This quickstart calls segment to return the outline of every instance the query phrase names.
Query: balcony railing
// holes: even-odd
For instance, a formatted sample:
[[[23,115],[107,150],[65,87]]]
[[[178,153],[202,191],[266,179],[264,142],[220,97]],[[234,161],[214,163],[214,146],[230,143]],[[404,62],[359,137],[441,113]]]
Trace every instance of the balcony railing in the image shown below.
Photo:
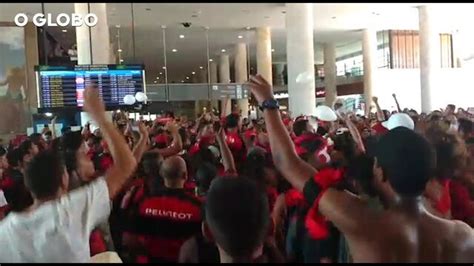
[[[182,101],[210,100],[235,99],[244,99],[249,97],[249,91],[246,85],[233,83],[231,84],[216,84],[195,83],[191,84],[147,84],[147,88],[146,93],[150,101],[155,102]]]

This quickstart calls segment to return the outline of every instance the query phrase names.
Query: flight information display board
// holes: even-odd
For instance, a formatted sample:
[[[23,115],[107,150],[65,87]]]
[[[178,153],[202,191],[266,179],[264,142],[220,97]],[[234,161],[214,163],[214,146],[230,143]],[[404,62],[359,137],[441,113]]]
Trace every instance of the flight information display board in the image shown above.
[[[108,109],[120,107],[124,105],[124,97],[127,95],[134,95],[138,92],[146,92],[144,72],[144,65],[78,65],[74,66],[36,66],[38,108],[43,109],[50,109],[73,108],[82,109],[84,101],[83,94],[86,87],[90,85],[97,85],[101,96],[105,104]]]

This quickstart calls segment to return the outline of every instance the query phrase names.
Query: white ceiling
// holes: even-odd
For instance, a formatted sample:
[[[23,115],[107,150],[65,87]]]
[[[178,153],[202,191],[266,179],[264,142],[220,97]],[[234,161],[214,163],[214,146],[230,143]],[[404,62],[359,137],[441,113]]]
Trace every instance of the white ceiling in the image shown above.
[[[153,3],[133,3],[133,26],[134,39],[132,33],[132,3],[107,3],[107,19],[110,26],[111,40],[116,43],[116,25],[120,25],[121,37],[120,41],[125,62],[145,63],[147,67],[147,75],[151,80],[161,71],[164,64],[163,55],[163,38],[161,26],[166,25],[167,60],[169,80],[179,81],[194,71],[198,72],[199,66],[207,66],[207,47],[204,27],[209,27],[209,41],[210,57],[216,60],[222,49],[231,54],[233,45],[240,41],[249,43],[252,65],[255,60],[255,27],[270,26],[272,33],[273,62],[286,62],[285,3],[279,3],[190,3],[185,4]],[[394,29],[418,29],[418,12],[416,8],[419,4],[400,3],[380,4],[373,3],[349,4],[339,3],[335,4],[314,4],[314,27],[315,59],[317,63],[322,63],[322,53],[321,44],[325,42],[336,42],[338,57],[361,49],[361,29],[370,27],[377,30]],[[460,28],[464,25],[469,26],[474,9],[474,4],[429,4],[435,6],[439,31],[449,31]],[[18,3],[12,4],[0,3],[0,21],[12,21],[15,14],[20,12],[34,14],[42,11],[41,3]],[[45,3],[44,8],[46,13],[73,13],[74,3]],[[56,35],[71,39],[75,38],[73,28],[67,33],[62,33],[56,29]],[[192,22],[191,28],[183,28],[181,22]],[[170,49],[178,49],[177,53],[172,53]],[[133,51],[135,51],[135,60],[133,60]],[[237,39],[240,34],[244,39]],[[245,30],[249,26],[252,30]],[[182,34],[184,39],[178,38]]]

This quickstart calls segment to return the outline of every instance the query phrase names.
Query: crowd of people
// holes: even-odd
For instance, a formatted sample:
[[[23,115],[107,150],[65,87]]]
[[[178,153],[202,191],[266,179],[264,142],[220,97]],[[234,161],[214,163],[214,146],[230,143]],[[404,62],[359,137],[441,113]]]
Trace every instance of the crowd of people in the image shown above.
[[[94,131],[88,123],[81,131],[64,130],[62,137],[55,137],[54,131],[17,137],[0,150],[0,262],[90,262],[95,256],[114,251],[122,262],[153,263],[157,262],[202,263],[247,262],[275,263],[419,262],[474,262],[474,132],[472,114],[448,104],[447,109],[418,114],[415,110],[402,109],[393,94],[398,110],[390,112],[381,108],[374,96],[374,112],[363,116],[348,112],[338,103],[332,107],[318,106],[315,113],[293,116],[279,110],[269,83],[258,74],[250,79],[249,86],[262,111],[260,119],[250,120],[235,112],[226,116],[204,113],[194,121],[170,113],[154,121],[131,121],[122,113],[117,113],[111,122],[106,116],[105,107],[95,87],[86,88],[84,96],[84,107],[97,127]]]

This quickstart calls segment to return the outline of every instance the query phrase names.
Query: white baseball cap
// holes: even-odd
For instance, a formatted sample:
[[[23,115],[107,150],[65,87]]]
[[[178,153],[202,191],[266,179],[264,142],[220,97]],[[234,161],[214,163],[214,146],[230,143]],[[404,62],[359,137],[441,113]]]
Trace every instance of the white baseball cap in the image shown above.
[[[388,129],[391,130],[398,127],[405,127],[409,129],[414,130],[415,127],[414,122],[408,114],[404,113],[397,113],[390,116],[389,120],[382,123],[383,126]]]
[[[316,107],[315,111],[313,115],[319,119],[319,120],[331,122],[337,120],[337,116],[335,112],[330,107],[323,105],[319,105],[321,106]]]

